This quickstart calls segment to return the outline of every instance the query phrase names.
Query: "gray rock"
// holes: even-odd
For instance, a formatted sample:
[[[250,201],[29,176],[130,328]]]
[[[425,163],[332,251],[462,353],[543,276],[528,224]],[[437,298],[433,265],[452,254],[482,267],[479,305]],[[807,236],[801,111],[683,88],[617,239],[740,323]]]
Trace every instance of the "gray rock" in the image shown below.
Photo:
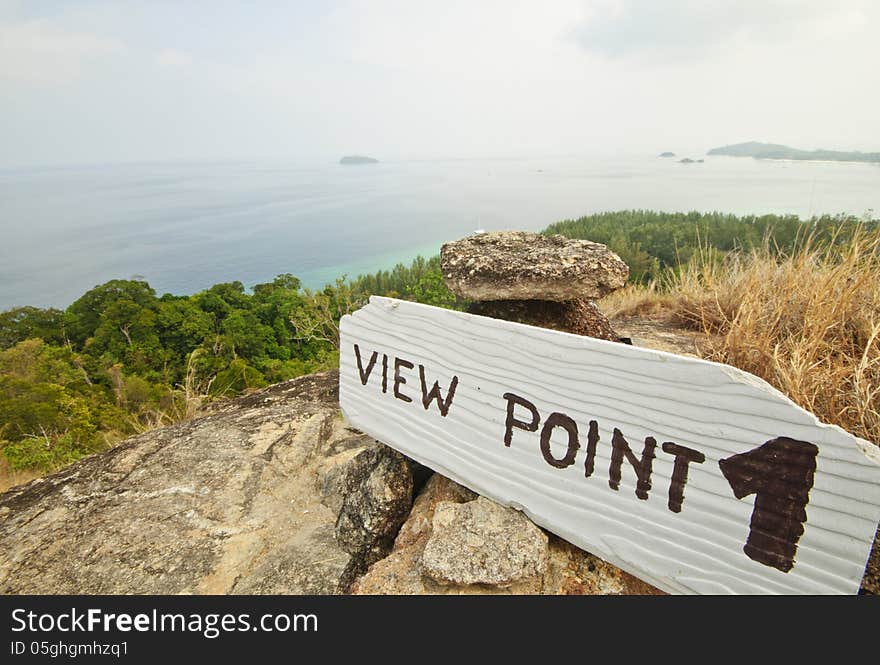
[[[322,503],[328,507],[338,516],[342,508],[346,493],[351,487],[348,476],[356,458],[363,452],[369,448],[379,445],[377,441],[367,435],[351,436],[338,443],[334,447],[332,456],[329,456],[319,472],[319,481]]]
[[[548,537],[519,511],[499,505],[483,496],[466,503],[440,502],[434,509],[431,534],[426,543],[420,561],[422,572],[437,582],[461,585],[484,584],[504,587],[525,580],[542,578],[547,567],[548,553]]]
[[[441,268],[446,285],[454,294],[467,299],[480,301],[497,300],[546,300],[560,302],[575,300],[596,300],[623,286],[628,278],[629,267],[604,245],[586,240],[569,239],[559,235],[550,236],[518,231],[500,231],[475,235],[443,245],[441,249]]]
[[[513,594],[657,594],[659,591],[615,567],[557,537],[550,535],[547,568],[543,577],[533,577],[501,585],[476,584],[458,585],[447,582],[439,583],[422,573],[420,562],[427,542],[431,536],[435,509],[450,503],[464,503],[476,500],[476,494],[439,474],[434,474],[417,497],[409,516],[399,532],[391,554],[372,565],[367,572],[355,582],[351,589],[352,593],[368,595]]]
[[[371,566],[367,572],[355,582],[351,589],[352,593],[367,595],[417,595],[449,593],[451,589],[450,585],[439,585],[422,574],[419,563],[427,540],[431,532],[434,513],[437,506],[448,502],[461,503],[477,499],[477,494],[439,474],[433,474],[428,480],[416,499],[408,517],[398,533],[391,553]]]
[[[382,444],[377,444],[360,453],[346,465],[343,479],[341,483],[342,504],[335,527],[336,540],[345,551],[352,555],[345,581],[351,582],[355,576],[364,572],[368,566],[386,555],[390,552],[399,529],[406,519],[412,506],[413,480],[408,461],[403,455]]]

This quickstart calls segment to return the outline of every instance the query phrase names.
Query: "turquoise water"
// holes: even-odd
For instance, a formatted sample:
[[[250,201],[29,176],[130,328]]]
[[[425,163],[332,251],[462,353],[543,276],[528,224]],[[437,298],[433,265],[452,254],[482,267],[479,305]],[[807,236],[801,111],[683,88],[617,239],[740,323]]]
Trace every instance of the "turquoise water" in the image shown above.
[[[773,162],[717,157],[690,166],[650,155],[623,157],[555,157],[502,160],[462,160],[387,162],[373,165],[246,163],[128,164],[0,171],[0,310],[19,305],[65,306],[94,285],[116,278],[144,277],[159,293],[189,294],[219,282],[239,280],[249,287],[287,272],[297,275],[307,287],[319,287],[344,273],[352,276],[439,251],[440,244],[475,231],[511,228],[538,230],[555,221],[600,211],[634,208],[762,213],[814,214],[880,212],[880,168],[869,164]]]

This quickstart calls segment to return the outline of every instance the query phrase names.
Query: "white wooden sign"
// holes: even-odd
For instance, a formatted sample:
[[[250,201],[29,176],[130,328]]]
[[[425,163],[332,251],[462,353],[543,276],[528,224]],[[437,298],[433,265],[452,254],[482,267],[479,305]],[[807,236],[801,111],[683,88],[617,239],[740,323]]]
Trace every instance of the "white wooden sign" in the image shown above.
[[[523,510],[534,522],[663,590],[675,593],[857,593],[880,517],[880,449],[836,427],[824,424],[757,377],[722,364],[387,298],[372,297],[368,306],[341,320],[340,403],[345,416],[358,428],[429,467],[494,500]]]

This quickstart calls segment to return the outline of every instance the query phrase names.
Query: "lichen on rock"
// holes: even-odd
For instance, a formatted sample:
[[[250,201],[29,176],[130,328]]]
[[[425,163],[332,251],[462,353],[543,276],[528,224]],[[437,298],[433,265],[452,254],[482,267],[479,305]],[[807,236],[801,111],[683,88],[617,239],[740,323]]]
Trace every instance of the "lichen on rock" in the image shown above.
[[[559,302],[574,300],[596,300],[625,285],[629,272],[628,265],[604,245],[586,240],[570,239],[560,235],[549,236],[523,231],[499,231],[474,235],[443,245],[441,249],[441,267],[445,284],[456,295],[469,300],[545,300]]]
[[[613,341],[620,340],[607,318],[596,305],[594,301],[625,285],[629,272],[628,265],[604,245],[586,240],[570,239],[560,235],[549,236],[521,231],[499,231],[474,235],[445,245],[441,249],[441,268],[445,285],[456,295],[473,301],[468,308],[469,313]]]
[[[401,454],[382,444],[377,443],[361,452],[346,465],[339,489],[339,494],[342,498],[339,514],[335,526],[335,537],[340,546],[352,556],[342,584],[347,584],[358,574],[364,572],[369,565],[388,554],[400,527],[408,515],[412,504],[413,478],[407,459]]]

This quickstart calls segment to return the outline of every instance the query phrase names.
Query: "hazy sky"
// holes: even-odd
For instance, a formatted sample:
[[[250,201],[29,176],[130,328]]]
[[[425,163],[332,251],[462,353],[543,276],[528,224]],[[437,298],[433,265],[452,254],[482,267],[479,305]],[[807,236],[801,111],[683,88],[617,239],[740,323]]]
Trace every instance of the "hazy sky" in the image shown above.
[[[232,159],[334,160],[346,153],[364,153],[387,159],[705,150],[717,145],[755,139],[812,148],[880,150],[880,1],[867,0],[539,0],[535,2],[430,0],[343,2],[51,0],[0,0],[0,165],[91,163],[114,161]]]

